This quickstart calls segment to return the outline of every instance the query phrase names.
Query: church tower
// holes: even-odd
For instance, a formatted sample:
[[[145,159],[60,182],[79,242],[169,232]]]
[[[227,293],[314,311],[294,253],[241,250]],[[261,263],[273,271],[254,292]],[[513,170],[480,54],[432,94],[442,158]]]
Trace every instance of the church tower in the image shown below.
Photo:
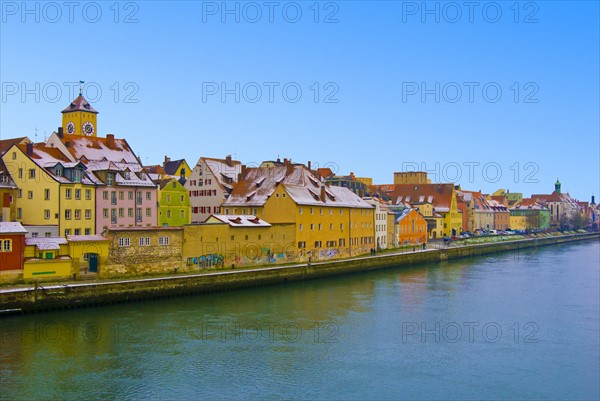
[[[81,90],[79,96],[65,109],[61,112],[63,116],[62,121],[63,133],[71,135],[81,135],[93,137],[97,136],[98,129],[97,124],[97,117],[98,111],[96,111],[82,95]]]
[[[561,192],[561,184],[559,180],[558,181],[558,177],[557,180],[555,184],[555,193],[556,191],[559,195]]]

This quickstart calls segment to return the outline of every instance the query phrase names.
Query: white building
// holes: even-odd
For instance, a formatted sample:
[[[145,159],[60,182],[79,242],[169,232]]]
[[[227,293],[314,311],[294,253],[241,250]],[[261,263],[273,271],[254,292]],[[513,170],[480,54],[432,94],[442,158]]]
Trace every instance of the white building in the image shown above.
[[[211,214],[221,214],[221,206],[233,189],[233,184],[237,182],[240,174],[242,174],[242,165],[240,161],[233,160],[229,155],[224,159],[201,157],[193,169],[185,185],[185,187],[189,192],[192,211],[191,216],[191,223],[196,224],[203,223]]]
[[[362,199],[375,207],[374,217],[375,237],[375,242],[376,249],[386,249],[388,246],[387,242],[388,238],[388,215],[387,204],[378,198],[374,197],[365,197]]]

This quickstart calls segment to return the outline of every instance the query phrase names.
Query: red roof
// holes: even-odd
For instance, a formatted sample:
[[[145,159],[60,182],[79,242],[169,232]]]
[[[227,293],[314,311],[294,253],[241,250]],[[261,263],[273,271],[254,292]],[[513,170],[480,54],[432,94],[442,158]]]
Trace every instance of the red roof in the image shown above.
[[[449,183],[447,184],[432,183],[430,184],[399,184],[393,185],[393,189],[389,194],[391,197],[393,203],[404,202],[414,203],[415,202],[425,202],[432,203],[435,208],[439,211],[450,210],[453,191],[454,191],[454,184]]]

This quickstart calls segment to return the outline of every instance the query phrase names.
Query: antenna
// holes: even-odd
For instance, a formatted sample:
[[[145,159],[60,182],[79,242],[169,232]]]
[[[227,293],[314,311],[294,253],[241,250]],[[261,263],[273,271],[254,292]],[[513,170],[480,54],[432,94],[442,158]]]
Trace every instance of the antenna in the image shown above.
[[[38,128],[36,126],[35,129],[35,142],[37,143]]]
[[[79,93],[80,97],[82,95],[83,85],[85,82],[80,80],[79,82],[80,84]]]

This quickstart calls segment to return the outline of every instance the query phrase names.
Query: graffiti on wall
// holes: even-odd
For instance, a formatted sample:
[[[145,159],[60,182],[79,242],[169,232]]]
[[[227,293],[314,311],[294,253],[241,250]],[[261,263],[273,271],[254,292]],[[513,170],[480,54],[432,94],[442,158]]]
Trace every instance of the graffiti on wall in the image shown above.
[[[191,257],[187,258],[187,266],[192,266],[194,265],[200,268],[223,267],[224,265],[224,258],[222,254],[212,253],[196,257]]]

